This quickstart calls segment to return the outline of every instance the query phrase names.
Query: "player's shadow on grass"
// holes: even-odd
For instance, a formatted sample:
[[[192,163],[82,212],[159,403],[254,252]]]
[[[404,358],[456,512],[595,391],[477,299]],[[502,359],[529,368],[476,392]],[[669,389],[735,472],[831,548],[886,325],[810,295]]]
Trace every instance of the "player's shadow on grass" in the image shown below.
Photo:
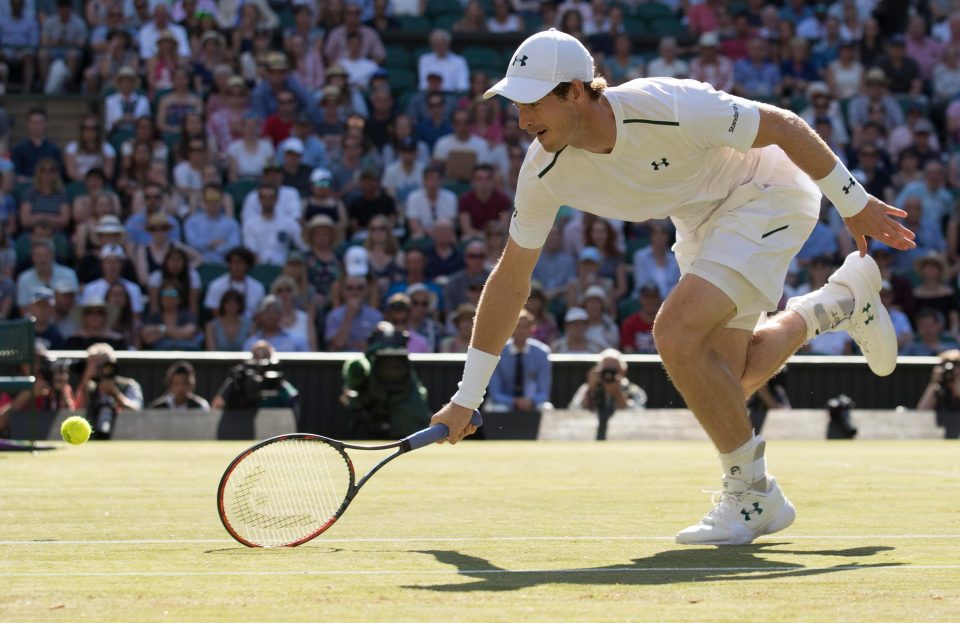
[[[633,559],[629,564],[567,569],[512,570],[499,567],[485,559],[449,550],[420,550],[419,553],[432,555],[440,562],[456,567],[460,576],[475,578],[475,582],[467,583],[409,586],[405,588],[451,592],[476,591],[508,591],[549,584],[603,585],[608,584],[643,585],[660,585],[682,582],[747,580],[751,581],[810,576],[869,568],[902,566],[897,562],[865,564],[858,561],[829,566],[808,567],[802,564],[767,559],[759,556],[765,548],[785,544],[781,543],[764,543],[755,545],[709,549],[698,548],[663,551],[648,557]],[[868,546],[836,550],[799,551],[795,550],[770,550],[770,554],[805,555],[852,558],[863,558],[894,549],[888,546]]]

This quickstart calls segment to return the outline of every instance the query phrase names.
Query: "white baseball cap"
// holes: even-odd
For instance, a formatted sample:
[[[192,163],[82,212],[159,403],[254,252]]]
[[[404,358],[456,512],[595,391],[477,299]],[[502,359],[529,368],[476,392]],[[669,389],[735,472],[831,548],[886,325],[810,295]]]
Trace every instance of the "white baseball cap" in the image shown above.
[[[348,276],[366,276],[369,272],[369,262],[367,250],[361,246],[352,246],[346,252],[344,258],[345,269]]]
[[[531,103],[537,101],[549,93],[559,84],[577,79],[588,83],[594,78],[594,62],[592,56],[579,40],[570,35],[552,28],[547,31],[536,33],[525,40],[518,48],[512,58],[505,77],[484,93],[484,100],[499,94],[517,103]]]

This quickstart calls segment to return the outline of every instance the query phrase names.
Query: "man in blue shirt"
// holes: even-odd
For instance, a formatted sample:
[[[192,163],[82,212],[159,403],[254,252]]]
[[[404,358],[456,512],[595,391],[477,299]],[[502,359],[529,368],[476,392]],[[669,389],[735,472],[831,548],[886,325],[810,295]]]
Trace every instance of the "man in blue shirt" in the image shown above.
[[[32,89],[36,69],[37,53],[39,42],[39,27],[35,14],[25,10],[24,0],[10,0],[10,14],[3,16],[0,20],[0,60],[9,65],[22,62],[23,91],[28,94]]]
[[[779,95],[781,78],[779,68],[769,60],[768,45],[765,39],[755,38],[748,43],[748,57],[735,62],[734,69],[735,92],[742,97],[754,98],[759,97],[768,97]]]
[[[924,167],[924,179],[911,182],[906,184],[896,199],[895,205],[902,206],[908,197],[919,197],[923,205],[923,220],[930,221],[940,228],[944,218],[952,216],[954,205],[954,200],[951,194],[945,187],[945,177],[942,163],[931,159]]]
[[[51,158],[55,160],[61,172],[61,176],[64,169],[61,151],[55,144],[47,139],[47,114],[45,110],[38,108],[34,108],[27,113],[27,137],[13,149],[12,160],[15,166],[17,183],[28,182],[33,180],[37,163],[44,158]]]
[[[162,211],[166,201],[165,191],[160,185],[149,181],[144,188],[144,199],[145,211],[131,215],[125,223],[128,239],[131,243],[142,245],[149,244],[151,240],[150,234],[147,230],[147,223],[150,216],[158,211]],[[172,228],[168,235],[171,241],[182,242],[181,227],[179,221],[172,215],[168,214],[167,216]]]
[[[196,212],[188,217],[184,225],[186,240],[189,245],[201,253],[204,262],[226,264],[226,252],[241,244],[240,228],[236,220],[225,215],[222,208],[222,192],[216,185],[208,184],[203,188],[203,211]]]
[[[265,119],[278,111],[277,98],[277,93],[284,91],[291,91],[298,101],[298,109],[306,113],[317,122],[319,118],[315,100],[296,78],[289,73],[289,67],[286,55],[280,52],[272,52],[267,55],[267,76],[253,90],[251,94],[251,106],[253,110],[261,119]]]
[[[308,352],[309,348],[303,337],[285,331],[280,323],[282,318],[283,310],[282,304],[278,298],[272,295],[268,295],[262,299],[257,309],[256,321],[258,330],[245,341],[244,349],[251,350],[256,343],[262,340],[270,344],[276,352]]]
[[[552,377],[552,365],[548,358],[550,351],[548,346],[537,340],[530,337],[534,328],[534,317],[528,310],[522,310],[515,331],[502,352],[498,366],[495,370],[489,386],[490,401],[487,408],[495,410],[534,412],[540,411],[550,396]]]
[[[542,252],[533,273],[533,279],[540,283],[548,299],[553,299],[564,293],[568,284],[576,278],[576,265],[573,258],[564,251],[562,233],[559,227],[555,225],[551,230],[547,238]]]

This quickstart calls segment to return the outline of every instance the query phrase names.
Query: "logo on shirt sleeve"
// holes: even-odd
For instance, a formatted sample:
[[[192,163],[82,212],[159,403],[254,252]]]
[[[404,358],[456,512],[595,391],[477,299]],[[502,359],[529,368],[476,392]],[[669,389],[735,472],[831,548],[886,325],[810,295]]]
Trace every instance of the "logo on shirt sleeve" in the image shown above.
[[[732,102],[731,105],[733,113],[732,121],[728,129],[728,133],[732,133],[735,131],[739,118],[739,107],[736,102]]]

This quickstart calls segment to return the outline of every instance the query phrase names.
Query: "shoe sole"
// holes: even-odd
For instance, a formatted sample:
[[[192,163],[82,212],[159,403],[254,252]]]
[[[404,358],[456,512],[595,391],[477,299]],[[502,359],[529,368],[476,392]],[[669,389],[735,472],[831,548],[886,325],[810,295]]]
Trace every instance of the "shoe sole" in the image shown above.
[[[893,357],[884,357],[882,361],[872,361],[868,356],[867,360],[868,366],[874,374],[881,377],[890,375],[895,369],[897,362],[896,333],[888,312],[880,300],[879,291],[882,284],[881,275],[875,262],[861,260],[850,263],[850,268],[867,281],[872,295],[871,303],[875,310],[875,314],[878,327],[887,327],[883,332],[888,334],[893,345]],[[853,290],[850,285],[841,281],[831,281]],[[856,302],[856,293],[854,290],[855,299],[858,309],[863,302]]]

